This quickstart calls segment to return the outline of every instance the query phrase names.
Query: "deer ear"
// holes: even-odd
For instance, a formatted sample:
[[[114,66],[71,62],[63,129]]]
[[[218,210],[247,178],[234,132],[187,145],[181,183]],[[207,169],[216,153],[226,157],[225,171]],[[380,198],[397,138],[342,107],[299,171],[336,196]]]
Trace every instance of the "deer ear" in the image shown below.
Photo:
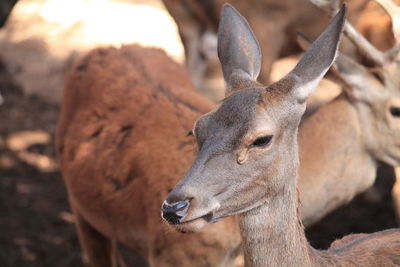
[[[225,81],[227,84],[229,90],[237,90],[237,84],[250,84],[255,82],[260,72],[261,64],[261,53],[259,45],[249,25],[245,19],[234,7],[229,4],[224,4],[221,14],[221,17],[218,32],[218,54],[221,64]]]
[[[314,41],[295,67],[287,76],[287,78],[294,78],[295,84],[292,93],[299,103],[304,103],[308,97],[315,89],[320,81],[334,62],[339,44],[341,35],[344,27],[346,14],[346,5],[343,5],[342,7],[322,34]]]
[[[335,62],[336,70],[337,70],[335,79],[336,77],[342,82],[344,86],[342,87],[344,91],[350,98],[350,99],[367,102],[373,102],[376,100],[376,96],[380,94],[384,91],[384,87],[383,82],[378,79],[370,70],[343,54],[339,54]]]

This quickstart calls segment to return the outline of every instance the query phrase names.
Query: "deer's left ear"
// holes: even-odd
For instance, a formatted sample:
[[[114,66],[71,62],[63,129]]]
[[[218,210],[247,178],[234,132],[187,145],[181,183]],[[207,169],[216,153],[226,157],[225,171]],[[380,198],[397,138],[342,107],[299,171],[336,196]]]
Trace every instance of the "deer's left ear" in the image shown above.
[[[229,4],[224,4],[221,14],[221,18],[218,31],[218,54],[221,64],[225,81],[228,87],[226,94],[228,95],[234,91],[240,90],[243,84],[252,85],[256,84],[256,81],[261,69],[261,51],[258,42],[245,18],[239,14],[239,13],[234,7]]]
[[[334,62],[339,44],[341,35],[343,30],[346,18],[346,5],[343,5],[342,7],[325,30],[310,47],[300,60],[296,67],[285,77],[294,80],[294,86],[290,93],[296,98],[299,103],[304,103],[310,95],[314,91],[318,84]]]

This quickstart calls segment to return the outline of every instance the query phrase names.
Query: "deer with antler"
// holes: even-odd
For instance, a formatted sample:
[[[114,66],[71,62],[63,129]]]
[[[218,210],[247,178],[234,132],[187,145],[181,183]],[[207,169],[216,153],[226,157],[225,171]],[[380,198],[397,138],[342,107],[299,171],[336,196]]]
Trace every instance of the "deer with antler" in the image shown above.
[[[395,47],[386,52],[379,51],[352,27],[350,23],[345,23],[344,32],[359,50],[361,54],[375,64],[372,68],[368,68],[341,54],[336,62],[339,78],[344,84],[344,93],[306,121],[302,127],[312,124],[309,130],[303,129],[299,130],[300,162],[305,163],[312,162],[312,166],[300,166],[300,180],[299,184],[301,199],[315,199],[302,206],[302,216],[306,225],[313,223],[338,206],[350,200],[356,194],[365,190],[371,186],[375,180],[378,163],[383,162],[395,167],[400,165],[400,65],[398,61],[400,50],[399,39],[397,39]],[[330,129],[321,127],[325,134],[315,130],[317,123],[322,120],[330,121],[337,131],[333,135],[339,135],[334,138],[328,137]],[[333,12],[337,11],[338,2],[313,0],[313,3],[326,10]],[[311,140],[318,140],[317,143],[325,142],[330,145],[323,148],[314,147],[315,157],[305,149],[311,147],[302,145]],[[393,19],[400,14],[388,9],[394,6],[392,2],[385,0],[378,0]],[[328,171],[319,177],[315,177],[317,166],[331,166]],[[399,36],[399,26],[393,26],[394,36]],[[316,196],[312,193],[323,190],[323,194]],[[337,148],[327,152],[328,146]],[[338,137],[345,133],[346,139]],[[317,139],[310,138],[311,135]]]
[[[189,166],[195,155],[191,136],[185,136],[198,116],[212,109],[214,105],[195,91],[183,70],[160,51],[132,46],[126,46],[120,49],[110,48],[96,49],[77,63],[70,75],[65,88],[60,121],[57,133],[57,145],[63,174],[68,190],[71,206],[77,218],[77,228],[80,242],[92,266],[108,266],[117,259],[116,241],[143,253],[152,266],[230,266],[240,249],[241,240],[235,219],[231,217],[208,227],[204,232],[187,236],[169,230],[166,224],[160,224],[159,205]],[[339,205],[348,201],[357,193],[369,187],[374,182],[377,162],[390,155],[400,158],[397,151],[398,133],[395,129],[396,117],[391,113],[399,93],[388,84],[384,84],[368,71],[362,72],[363,67],[349,68],[338,62],[338,70],[343,73],[341,78],[362,77],[358,79],[350,79],[344,94],[319,110],[303,123],[299,131],[300,159],[300,192],[302,216],[307,226]],[[235,87],[230,86],[229,93],[249,85],[239,78]],[[366,87],[361,95],[360,89],[369,78],[375,87]],[[366,111],[367,106],[380,113],[377,119]],[[377,142],[386,142],[385,146],[370,142],[372,132]],[[376,99],[374,90],[386,92]],[[367,127],[385,129],[385,131],[372,131]],[[359,170],[360,163],[364,168],[355,174],[354,169]]]
[[[345,7],[341,9],[327,28],[311,46],[293,70],[279,81],[269,86],[260,86],[256,79],[260,69],[260,50],[257,42],[245,19],[230,6],[225,4],[222,13],[218,36],[219,40],[218,51],[228,88],[228,95],[217,108],[199,118],[194,125],[194,133],[199,151],[197,157],[183,178],[172,191],[162,205],[162,217],[181,231],[199,231],[208,224],[234,215],[238,215],[246,266],[400,266],[400,230],[388,230],[368,235],[354,235],[343,238],[326,251],[315,250],[307,243],[303,228],[299,218],[297,183],[298,156],[297,133],[301,117],[305,110],[306,100],[335,59],[336,52],[345,20]]]
[[[400,7],[396,6],[393,2],[386,0],[376,0],[387,12],[390,16],[392,21],[392,29],[396,42],[396,46],[381,57],[387,60],[382,62],[385,64],[379,64],[379,66],[386,65],[384,69],[386,71],[381,71],[380,75],[383,76],[387,83],[395,89],[400,90],[400,79],[398,75],[400,71]],[[395,168],[396,182],[392,191],[392,195],[394,202],[395,210],[399,224],[400,222],[400,167]],[[396,118],[400,119],[400,100],[398,99],[390,108],[390,113]],[[400,126],[396,125],[395,122],[392,122],[394,128],[400,128]],[[399,146],[400,142],[399,140],[396,146]]]
[[[338,78],[342,81],[344,93],[316,113],[304,122],[299,131],[300,161],[300,198],[311,202],[303,202],[302,208],[302,217],[306,225],[312,224],[340,205],[350,200],[358,193],[364,191],[372,185],[375,180],[378,162],[384,162],[392,166],[400,166],[400,82],[399,78],[400,66],[396,59],[399,55],[399,45],[385,53],[380,51],[373,46],[348,23],[345,23],[344,32],[362,54],[375,64],[373,68],[367,68],[342,54],[338,56],[336,63]],[[326,2],[329,6],[324,6],[317,1],[312,1],[330,12],[338,10],[332,5],[332,1]],[[331,129],[320,121],[329,122],[336,130],[331,133]],[[311,143],[326,144],[312,148]],[[394,36],[399,35],[394,27]],[[315,153],[308,153],[310,148]],[[314,193],[323,191],[320,195]]]

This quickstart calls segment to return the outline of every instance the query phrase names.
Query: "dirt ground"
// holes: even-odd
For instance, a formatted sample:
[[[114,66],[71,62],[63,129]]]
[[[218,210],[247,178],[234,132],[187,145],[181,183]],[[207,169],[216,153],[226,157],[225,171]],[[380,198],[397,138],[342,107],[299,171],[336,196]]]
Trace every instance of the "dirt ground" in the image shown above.
[[[48,267],[69,266],[78,267],[83,265],[81,261],[79,245],[72,221],[72,216],[69,211],[66,193],[59,171],[50,169],[44,170],[20,155],[19,151],[11,149],[5,144],[9,137],[20,131],[41,131],[49,134],[51,138],[48,143],[32,144],[25,151],[38,155],[44,155],[54,160],[56,155],[52,146],[59,108],[38,98],[23,96],[21,92],[5,74],[4,69],[0,67],[0,91],[6,102],[0,106],[0,266],[4,267],[13,266]],[[359,195],[353,202],[330,215],[325,219],[307,231],[310,242],[316,247],[325,249],[332,240],[349,233],[372,232],[396,226],[390,194],[391,187],[394,181],[392,169],[386,167],[381,170],[375,188],[366,194]]]

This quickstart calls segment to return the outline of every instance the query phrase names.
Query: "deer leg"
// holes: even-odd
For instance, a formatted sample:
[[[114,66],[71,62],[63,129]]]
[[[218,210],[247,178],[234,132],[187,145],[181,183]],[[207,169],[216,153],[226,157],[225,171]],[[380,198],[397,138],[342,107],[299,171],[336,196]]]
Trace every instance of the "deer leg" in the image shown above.
[[[396,180],[392,190],[392,196],[394,204],[395,212],[398,224],[400,224],[400,167],[396,167],[395,170],[395,176]]]
[[[116,247],[111,240],[100,233],[95,229],[77,212],[75,212],[76,216],[76,226],[81,246],[84,252],[84,262],[93,267],[117,267],[117,260]]]

